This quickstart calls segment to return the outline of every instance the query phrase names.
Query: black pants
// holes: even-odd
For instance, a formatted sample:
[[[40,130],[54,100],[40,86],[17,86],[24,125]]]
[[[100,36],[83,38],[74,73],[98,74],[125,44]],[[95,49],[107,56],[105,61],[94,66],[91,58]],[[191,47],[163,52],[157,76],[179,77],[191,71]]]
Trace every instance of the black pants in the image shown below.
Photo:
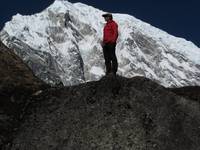
[[[115,75],[118,69],[118,65],[117,58],[115,52],[116,44],[114,43],[107,43],[109,44],[105,44],[103,48],[103,52],[105,61],[106,69],[106,74],[108,74],[112,72],[113,72]]]

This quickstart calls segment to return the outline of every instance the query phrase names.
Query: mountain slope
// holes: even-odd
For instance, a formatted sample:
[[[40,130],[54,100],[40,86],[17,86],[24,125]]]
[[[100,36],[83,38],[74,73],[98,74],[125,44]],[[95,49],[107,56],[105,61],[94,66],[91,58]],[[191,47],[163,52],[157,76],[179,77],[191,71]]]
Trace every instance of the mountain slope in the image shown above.
[[[9,22],[5,26],[0,35],[0,39],[26,62],[37,76],[47,83],[58,84],[61,82],[65,85],[73,85],[81,83],[100,79],[104,74],[104,61],[101,47],[99,43],[102,38],[102,29],[104,25],[104,21],[101,16],[104,12],[90,6],[80,3],[73,4],[67,1],[56,0],[53,4],[43,11],[37,14],[29,16],[22,16],[18,14]],[[190,42],[183,39],[172,36],[163,31],[156,28],[129,15],[123,14],[114,14],[114,19],[118,22],[120,34],[117,47],[117,55],[119,62],[119,69],[118,74],[129,78],[137,75],[147,77],[165,86],[172,87],[200,85],[200,49]]]
[[[61,88],[55,88],[47,91],[35,97],[34,101],[29,108],[23,124],[14,137],[13,143],[9,145],[11,150],[25,150],[30,149],[41,150],[62,150],[67,149],[96,150],[131,149],[144,150],[142,149],[155,150],[198,150],[200,147],[199,135],[200,131],[200,110],[199,103],[191,100],[180,97],[169,91],[163,87],[148,79],[141,77],[137,77],[130,79],[119,77],[113,78],[112,76],[103,78],[99,81],[86,83],[78,86]]]

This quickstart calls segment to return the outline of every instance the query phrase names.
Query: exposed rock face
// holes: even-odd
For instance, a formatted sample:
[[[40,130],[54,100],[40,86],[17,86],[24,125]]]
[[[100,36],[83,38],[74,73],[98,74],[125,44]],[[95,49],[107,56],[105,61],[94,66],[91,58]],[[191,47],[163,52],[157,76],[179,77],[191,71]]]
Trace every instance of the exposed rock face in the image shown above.
[[[28,103],[27,99],[31,96],[30,95],[37,91],[42,89],[45,85],[42,81],[35,77],[30,69],[23,62],[19,57],[10,50],[1,42],[0,43],[0,147],[5,143],[12,139],[12,133],[17,126],[18,128],[20,119],[23,115],[23,112],[25,107]]]
[[[15,136],[13,142],[10,146],[10,150],[56,150],[72,150],[70,149],[79,150],[115,150],[119,149],[142,150],[200,150],[200,110],[199,103],[176,95],[151,80],[141,77],[137,77],[130,79],[119,77],[103,77],[100,81],[83,84],[78,86],[61,88],[52,88],[35,97],[26,114],[25,121]]]
[[[65,85],[76,85],[84,82],[98,80],[104,75],[104,60],[100,40],[102,40],[102,30],[105,22],[101,16],[104,12],[100,10],[84,4],[78,3],[73,4],[67,1],[56,0],[53,4],[40,13],[29,16],[23,16],[19,14],[13,16],[12,20],[8,22],[0,33],[0,39],[10,48],[14,50],[33,71],[35,75],[47,83],[56,85],[61,82]],[[140,20],[132,16],[124,14],[113,14],[115,20],[119,26],[119,37],[116,52],[119,64],[118,75],[130,78],[137,76],[143,76],[149,78],[166,87],[196,86],[200,85],[200,49],[191,42],[184,39],[175,37]]]

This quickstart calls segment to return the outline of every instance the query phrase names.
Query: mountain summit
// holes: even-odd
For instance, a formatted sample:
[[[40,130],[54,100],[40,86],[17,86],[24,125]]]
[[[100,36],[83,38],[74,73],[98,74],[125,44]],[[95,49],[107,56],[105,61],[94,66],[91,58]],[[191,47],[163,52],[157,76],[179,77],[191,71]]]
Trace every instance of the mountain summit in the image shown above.
[[[19,14],[15,15],[10,22],[7,22],[0,34],[0,38],[6,46],[14,50],[33,71],[39,78],[48,83],[53,84],[60,84],[61,81],[64,85],[74,85],[89,81],[99,80],[104,74],[104,62],[102,50],[100,43],[102,36],[102,30],[105,22],[102,17],[103,11],[81,3],[72,3],[62,0],[56,0],[53,4],[40,13],[29,16],[23,16]],[[151,79],[167,87],[177,87],[189,85],[200,85],[200,49],[191,42],[170,35],[165,32],[127,14],[113,14],[114,18],[119,25],[119,38],[116,52],[119,62],[119,69],[118,74],[122,76],[130,78],[134,76],[143,76]]]

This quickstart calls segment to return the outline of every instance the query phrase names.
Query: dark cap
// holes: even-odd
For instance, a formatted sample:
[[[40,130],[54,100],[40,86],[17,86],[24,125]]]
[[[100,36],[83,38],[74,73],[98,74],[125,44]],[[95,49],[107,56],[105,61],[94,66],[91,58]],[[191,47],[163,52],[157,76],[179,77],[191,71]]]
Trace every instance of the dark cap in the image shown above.
[[[112,19],[112,14],[110,13],[105,13],[107,14],[103,14],[102,17],[111,17]]]

